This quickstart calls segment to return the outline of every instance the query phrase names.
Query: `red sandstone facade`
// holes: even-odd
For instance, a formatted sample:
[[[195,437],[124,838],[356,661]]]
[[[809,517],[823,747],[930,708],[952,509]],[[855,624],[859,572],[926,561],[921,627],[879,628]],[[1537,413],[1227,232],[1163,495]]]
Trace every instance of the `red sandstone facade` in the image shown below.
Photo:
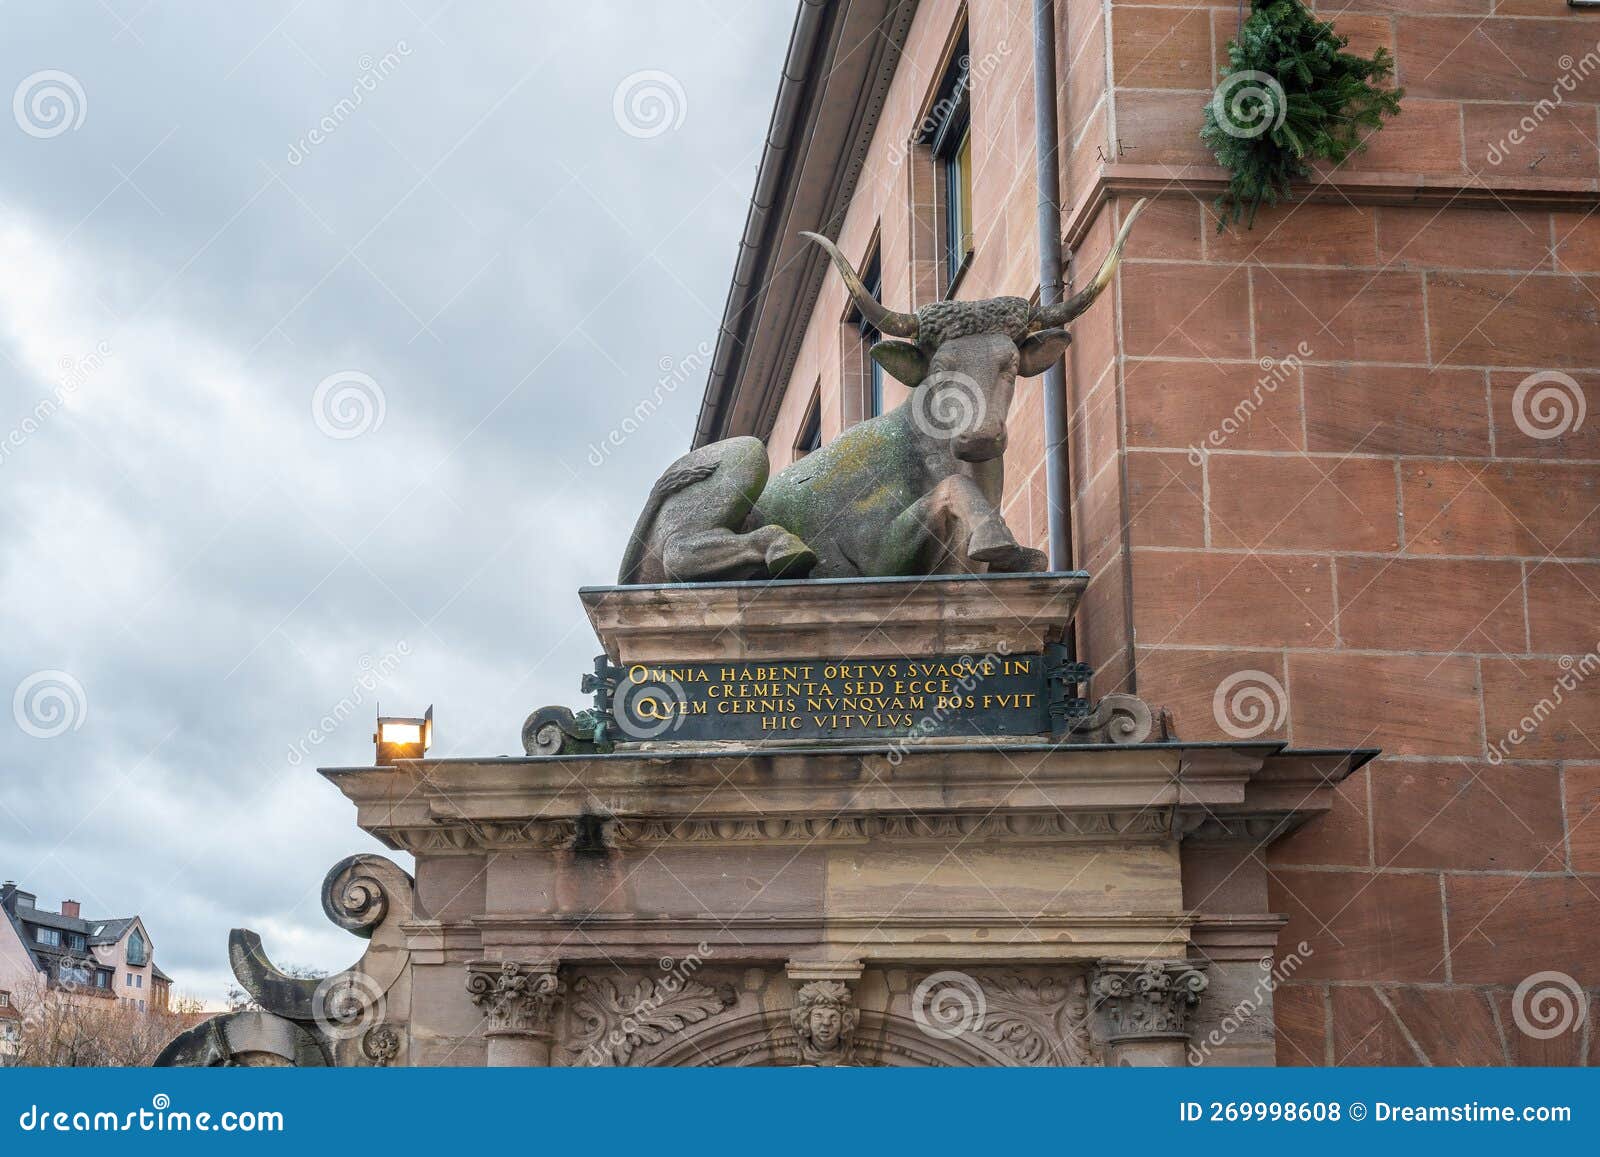
[[[1152,198],[1109,299],[1078,322],[1067,362],[1073,562],[1094,576],[1078,619],[1080,656],[1097,668],[1095,694],[1126,689],[1169,709],[1183,740],[1225,738],[1218,690],[1243,671],[1269,690],[1265,731],[1300,748],[1381,746],[1384,756],[1347,780],[1332,813],[1264,851],[1272,908],[1290,918],[1279,943],[1314,948],[1275,995],[1279,1064],[1580,1064],[1600,1061],[1594,1024],[1542,1041],[1517,1030],[1509,1006],[1518,982],[1548,969],[1574,976],[1595,1004],[1600,954],[1600,647],[1600,416],[1555,436],[1518,416],[1517,388],[1535,372],[1561,371],[1596,405],[1600,398],[1600,16],[1553,0],[1367,0],[1321,6],[1362,51],[1386,45],[1396,56],[1405,110],[1358,156],[1246,231],[1218,235],[1211,204],[1223,178],[1197,137],[1218,61],[1237,24],[1236,4],[1057,0],[1062,236],[1071,274],[1095,269],[1134,198]],[[854,261],[878,250],[886,305],[913,309],[943,293],[938,247],[939,173],[915,135],[963,25],[972,63],[974,252],[953,296],[1035,295],[1037,275],[1031,4],[1023,0],[854,0],[788,71],[810,78],[806,151],[768,149],[778,195],[753,214],[701,423],[700,440],[755,432],[787,463],[815,398],[824,441],[864,413],[861,350],[842,283],[791,237],[800,228],[830,232]],[[1021,541],[1044,546],[1047,505],[1040,378],[1019,385],[1010,421],[1006,517]],[[1233,910],[1223,870],[1184,897],[1196,909]]]

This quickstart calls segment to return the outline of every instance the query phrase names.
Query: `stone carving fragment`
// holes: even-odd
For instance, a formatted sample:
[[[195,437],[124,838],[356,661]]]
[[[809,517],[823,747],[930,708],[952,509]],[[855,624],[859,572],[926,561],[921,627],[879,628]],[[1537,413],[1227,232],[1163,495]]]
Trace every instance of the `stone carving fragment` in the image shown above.
[[[626,993],[609,977],[581,977],[572,985],[571,1014],[582,1026],[566,1047],[577,1055],[574,1065],[626,1065],[640,1044],[655,1044],[686,1026],[699,1023],[731,1006],[737,998],[731,985],[711,986],[670,975],[662,979],[642,978]]]
[[[850,1065],[854,1062],[855,1045],[854,1036],[860,1017],[850,988],[841,981],[814,981],[802,985],[797,992],[795,1005],[791,1013],[791,1024],[797,1036],[802,1064],[822,1066]]]

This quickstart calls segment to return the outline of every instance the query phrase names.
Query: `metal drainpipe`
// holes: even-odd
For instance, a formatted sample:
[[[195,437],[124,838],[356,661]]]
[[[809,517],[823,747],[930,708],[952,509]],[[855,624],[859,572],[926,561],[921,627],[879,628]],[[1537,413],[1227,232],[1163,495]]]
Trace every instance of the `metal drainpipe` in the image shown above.
[[[1033,16],[1038,210],[1037,216],[1040,265],[1040,299],[1042,306],[1060,301],[1062,288],[1060,183],[1054,0],[1034,0]],[[1051,570],[1072,570],[1072,533],[1068,455],[1068,412],[1063,361],[1057,360],[1043,374],[1046,484],[1048,507],[1049,555]]]

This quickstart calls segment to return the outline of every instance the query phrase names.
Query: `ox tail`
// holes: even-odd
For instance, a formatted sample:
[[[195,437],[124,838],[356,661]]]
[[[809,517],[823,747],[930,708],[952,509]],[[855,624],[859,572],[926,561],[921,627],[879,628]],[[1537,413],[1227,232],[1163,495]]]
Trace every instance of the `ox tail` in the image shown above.
[[[694,455],[688,455],[673,463],[653,486],[631,534],[618,574],[618,585],[631,585],[639,582],[637,575],[644,561],[656,517],[668,497],[714,474],[719,466],[717,460],[702,458],[696,461]]]

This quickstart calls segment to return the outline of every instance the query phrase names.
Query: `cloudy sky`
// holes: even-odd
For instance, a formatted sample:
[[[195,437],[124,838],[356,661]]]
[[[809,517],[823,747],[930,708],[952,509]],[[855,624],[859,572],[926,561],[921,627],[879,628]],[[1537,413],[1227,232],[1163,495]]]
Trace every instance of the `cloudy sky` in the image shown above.
[[[555,2],[89,0],[6,6],[0,89],[14,97],[0,129],[0,688],[13,710],[0,729],[0,874],[38,893],[41,907],[76,897],[90,916],[142,914],[177,989],[217,1001],[228,984],[225,938],[235,924],[257,929],[277,962],[342,968],[360,947],[320,914],[319,880],[340,857],[380,846],[353,826],[353,809],[313,768],[370,762],[374,700],[402,715],[436,705],[438,754],[518,754],[521,719],[544,703],[582,704],[576,681],[596,651],[575,588],[612,579],[623,540],[654,474],[688,444],[791,24],[792,5],[765,0]],[[641,397],[664,394],[662,410],[602,454]]]

